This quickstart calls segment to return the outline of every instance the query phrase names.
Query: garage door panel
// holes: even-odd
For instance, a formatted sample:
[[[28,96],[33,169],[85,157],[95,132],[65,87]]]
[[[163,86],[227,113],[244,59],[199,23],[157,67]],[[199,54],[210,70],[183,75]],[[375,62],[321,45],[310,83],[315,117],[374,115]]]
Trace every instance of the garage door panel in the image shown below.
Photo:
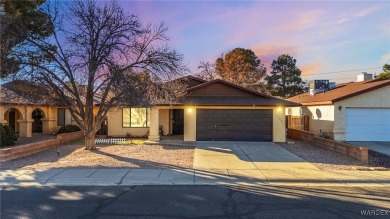
[[[346,111],[345,127],[346,131],[345,136],[346,141],[390,141],[390,108],[347,108]]]
[[[235,141],[233,140],[242,141],[272,141],[272,117],[273,115],[272,110],[223,110],[197,109],[197,140],[228,140]],[[208,130],[206,134],[206,130]]]

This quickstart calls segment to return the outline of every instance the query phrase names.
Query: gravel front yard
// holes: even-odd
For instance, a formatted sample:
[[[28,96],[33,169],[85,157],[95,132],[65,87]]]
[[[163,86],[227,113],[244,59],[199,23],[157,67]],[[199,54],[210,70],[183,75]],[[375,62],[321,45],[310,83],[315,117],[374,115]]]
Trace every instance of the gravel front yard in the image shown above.
[[[98,146],[96,150],[91,151],[85,150],[83,145],[72,145],[70,144],[51,149],[23,158],[7,162],[1,163],[1,169],[18,169],[41,170],[56,168],[137,168],[193,168],[194,147],[182,147],[151,145],[120,145]],[[60,157],[56,156],[58,148],[60,152]]]
[[[353,170],[366,169],[370,167],[385,167],[390,168],[390,164],[386,162],[378,155],[373,153],[369,153],[369,163],[365,164],[351,157],[332,151],[323,148],[317,147],[303,141],[293,139],[289,139],[288,142],[294,142],[294,144],[279,143],[280,146],[293,153],[316,166],[321,169],[326,170]]]

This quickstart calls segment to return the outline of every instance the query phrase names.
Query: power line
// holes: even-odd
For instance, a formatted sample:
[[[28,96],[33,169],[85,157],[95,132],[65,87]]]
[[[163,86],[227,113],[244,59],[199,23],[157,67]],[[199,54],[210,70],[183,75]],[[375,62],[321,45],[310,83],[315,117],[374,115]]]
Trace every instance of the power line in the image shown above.
[[[328,72],[316,73],[305,75],[304,76],[318,75],[327,74],[341,73],[346,72],[352,72],[356,71],[369,70],[383,68],[381,67],[375,67],[371,68],[360,69],[350,70],[338,71],[332,72]]]

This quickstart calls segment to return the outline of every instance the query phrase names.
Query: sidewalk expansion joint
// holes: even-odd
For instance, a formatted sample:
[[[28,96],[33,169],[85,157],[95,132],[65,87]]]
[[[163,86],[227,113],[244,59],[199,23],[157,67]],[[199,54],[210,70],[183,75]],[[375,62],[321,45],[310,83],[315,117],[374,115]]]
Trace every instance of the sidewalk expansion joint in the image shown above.
[[[92,176],[94,174],[100,170],[98,168],[97,170],[93,172],[89,175],[86,177],[88,178]]]
[[[56,176],[68,170],[66,169],[62,171],[61,171],[58,173],[52,176],[46,180],[43,184],[47,184],[49,180],[50,180]]]
[[[123,181],[124,178],[130,173],[132,169],[130,169],[126,172],[127,173],[123,175],[123,176],[117,184],[117,185],[121,185]]]

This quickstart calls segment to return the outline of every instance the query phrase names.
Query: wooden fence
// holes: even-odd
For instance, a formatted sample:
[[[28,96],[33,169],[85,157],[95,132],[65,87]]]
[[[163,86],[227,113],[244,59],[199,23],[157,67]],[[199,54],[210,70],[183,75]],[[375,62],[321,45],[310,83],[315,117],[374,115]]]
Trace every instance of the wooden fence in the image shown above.
[[[287,115],[286,118],[286,128],[290,129],[294,129],[299,130],[309,131],[309,119],[310,119],[309,115],[299,116],[295,116]]]

